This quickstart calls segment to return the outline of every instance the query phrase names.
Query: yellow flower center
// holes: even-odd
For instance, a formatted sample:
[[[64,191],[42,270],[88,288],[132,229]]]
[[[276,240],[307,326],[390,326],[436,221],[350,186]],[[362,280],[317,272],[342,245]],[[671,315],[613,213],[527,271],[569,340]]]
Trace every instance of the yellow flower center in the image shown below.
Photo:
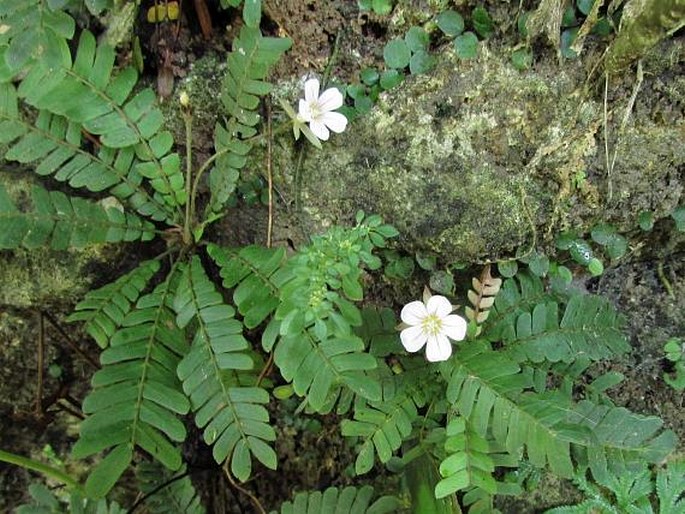
[[[310,101],[309,104],[310,114],[312,119],[316,119],[320,117],[321,113],[319,105],[318,100],[314,101]]]
[[[441,332],[443,323],[441,318],[434,314],[430,314],[424,318],[421,324],[421,327],[424,333],[435,336]]]

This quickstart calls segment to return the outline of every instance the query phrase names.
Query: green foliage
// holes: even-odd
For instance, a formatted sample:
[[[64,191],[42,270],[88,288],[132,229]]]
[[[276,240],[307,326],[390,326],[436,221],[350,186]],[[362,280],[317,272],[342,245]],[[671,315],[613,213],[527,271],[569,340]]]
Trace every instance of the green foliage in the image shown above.
[[[379,15],[387,15],[391,13],[393,5],[393,0],[358,0],[357,3],[360,11],[372,11]]]
[[[225,125],[217,123],[215,129],[215,146],[217,153],[216,165],[210,173],[210,186],[212,197],[208,206],[209,212],[219,212],[233,191],[241,169],[245,166],[251,145],[247,140],[255,135],[257,131],[255,127],[260,119],[258,112],[259,98],[269,93],[273,86],[265,81],[270,69],[290,47],[292,43],[290,39],[282,38],[263,37],[253,21],[252,26],[248,23],[241,29],[239,37],[234,39],[232,51],[228,58],[228,69],[222,85],[221,99],[229,118]],[[245,12],[252,8],[253,2],[245,2]]]
[[[132,303],[136,302],[139,296],[150,280],[157,272],[160,266],[158,261],[146,261],[130,272],[115,281],[87,294],[84,300],[78,303],[75,308],[75,312],[68,317],[67,321],[85,321],[84,329],[97,343],[103,349],[107,347],[110,339],[121,326],[123,320],[130,310]]]
[[[559,507],[546,511],[546,514],[584,514],[588,512],[596,512],[604,514],[645,514],[658,512],[660,514],[678,514],[685,508],[685,465],[683,461],[672,461],[664,468],[658,469],[654,475],[646,466],[625,474],[611,474],[595,483],[589,482],[582,473],[574,477],[574,482],[587,498],[577,505]],[[658,505],[658,510],[653,510],[653,505]]]
[[[202,514],[206,512],[190,479],[185,473],[185,467],[182,467],[174,476],[167,470],[155,463],[149,462],[141,462],[136,468],[136,476],[141,492],[147,495],[144,503],[151,514]]]
[[[472,12],[472,23],[475,30],[482,38],[489,38],[494,32],[494,24],[487,10],[482,6],[476,6]]]
[[[182,380],[184,393],[190,398],[197,426],[202,428],[205,442],[213,446],[213,455],[218,464],[231,457],[231,473],[244,482],[251,474],[251,454],[272,470],[276,468],[277,458],[275,452],[265,441],[275,441],[275,432],[269,424],[269,416],[263,405],[269,401],[269,393],[258,387],[241,387],[238,371],[252,369],[253,361],[246,351],[250,346],[242,334],[242,324],[233,317],[235,309],[223,303],[222,298],[206,275],[198,257],[194,257],[191,263],[184,268],[174,301],[174,308],[177,314],[176,324],[183,329],[192,321],[197,325],[191,349],[178,365],[178,376]]]
[[[666,359],[673,363],[674,369],[674,373],[665,373],[663,376],[665,382],[670,386],[676,390],[681,391],[685,389],[685,360],[684,343],[678,338],[671,338],[665,343],[664,348]]]
[[[16,510],[16,514],[123,514],[128,511],[122,508],[115,502],[108,502],[104,499],[100,500],[96,500],[85,498],[78,492],[72,492],[67,502],[62,501],[56,497],[52,491],[42,484],[36,483],[29,486],[29,493],[33,503],[19,506]]]
[[[446,10],[438,15],[436,22],[441,31],[449,37],[453,38],[461,34],[464,30],[465,26],[464,21],[461,15],[455,11],[451,10]]]
[[[1,183],[0,186],[0,222],[4,228],[0,236],[0,249],[10,249],[22,247],[30,249],[45,246],[58,250],[70,248],[81,248],[90,245],[114,242],[152,239],[154,235],[154,226],[133,214],[123,212],[113,207],[107,208],[95,202],[76,197],[70,198],[58,191],[50,192],[34,184],[31,189],[31,202],[34,208],[26,213],[17,207]]]
[[[672,211],[671,216],[674,221],[675,221],[676,229],[681,232],[685,232],[685,206],[680,206]]]
[[[402,69],[409,65],[411,56],[411,52],[406,42],[402,39],[397,38],[386,43],[383,52],[384,60],[388,67],[398,69]]]
[[[90,416],[81,424],[81,437],[74,447],[73,455],[79,459],[108,448],[115,447],[95,468],[86,483],[86,491],[90,497],[104,497],[131,462],[134,446],[140,447],[169,469],[176,470],[182,465],[179,449],[172,443],[185,441],[186,429],[177,416],[188,413],[190,403],[182,393],[175,369],[188,350],[183,331],[176,327],[170,305],[174,294],[173,273],[151,293],[140,298],[135,307],[122,319],[122,328],[115,332],[109,342],[109,346],[101,355],[102,369],[93,376],[92,383],[93,389],[83,402],[82,410]]]
[[[397,498],[390,496],[384,496],[371,503],[373,496],[373,487],[369,486],[358,488],[349,486],[341,490],[332,486],[322,493],[318,491],[300,493],[296,494],[294,500],[286,502],[282,505],[280,511],[272,511],[271,514],[298,514],[304,513],[329,514],[383,514],[395,512],[399,509],[400,503]]]
[[[473,485],[477,486],[491,494],[496,493],[496,485],[492,476],[495,466],[493,461],[488,454],[488,443],[485,439],[469,429],[465,420],[458,417],[451,420],[446,427],[446,436],[445,449],[449,456],[440,463],[440,474],[444,477],[435,487],[435,497],[442,498]]]
[[[457,55],[460,59],[467,60],[473,59],[477,57],[478,49],[478,40],[476,35],[469,31],[458,36],[454,41],[454,45]]]

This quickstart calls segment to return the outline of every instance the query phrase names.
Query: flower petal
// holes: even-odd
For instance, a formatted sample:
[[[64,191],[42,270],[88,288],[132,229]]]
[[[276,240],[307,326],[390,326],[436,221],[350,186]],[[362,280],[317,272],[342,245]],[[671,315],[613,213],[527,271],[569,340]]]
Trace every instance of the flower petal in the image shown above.
[[[434,295],[427,302],[426,306],[428,313],[437,315],[439,318],[443,318],[447,316],[452,312],[452,308],[451,304],[447,298],[443,296],[439,295]]]
[[[309,125],[311,130],[318,139],[325,141],[329,139],[330,133],[327,127],[318,119],[312,119]]]
[[[413,326],[401,331],[400,336],[402,344],[408,352],[417,352],[423,347],[427,340],[427,336],[420,326]]]
[[[343,96],[337,88],[330,88],[325,90],[318,99],[319,109],[323,112],[332,111],[339,108],[343,105]]]
[[[306,122],[311,122],[311,111],[310,106],[308,102],[300,98],[298,109],[298,116],[301,121]]]
[[[318,79],[313,78],[306,81],[304,85],[304,93],[306,102],[314,102],[318,101],[320,84]]]
[[[414,301],[405,305],[402,309],[400,316],[402,321],[410,325],[420,325],[428,314],[425,305],[420,301]]]
[[[338,133],[342,133],[345,129],[347,124],[347,118],[343,114],[335,112],[326,112],[319,118],[328,128],[334,132]]]
[[[467,330],[467,323],[461,316],[455,315],[449,315],[443,318],[442,333],[451,339],[459,342],[465,338]]]
[[[448,360],[452,353],[452,346],[446,336],[442,334],[438,334],[435,336],[429,336],[426,348],[426,357],[429,362],[438,362]]]

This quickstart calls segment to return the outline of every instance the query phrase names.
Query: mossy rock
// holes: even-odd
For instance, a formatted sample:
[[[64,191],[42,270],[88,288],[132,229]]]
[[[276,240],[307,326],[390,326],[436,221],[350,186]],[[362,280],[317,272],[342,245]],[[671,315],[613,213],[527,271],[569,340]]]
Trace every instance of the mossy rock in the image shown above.
[[[664,81],[666,90],[678,80],[672,69],[683,66],[682,43],[670,40],[654,51],[670,53],[670,69],[659,59],[644,62],[651,72],[625,125],[620,127],[635,82],[632,73],[613,80],[612,97],[608,100],[609,148],[616,156],[611,175],[606,172],[603,79],[588,81],[588,72],[581,61],[540,61],[530,71],[518,72],[510,63],[507,48],[490,48],[482,41],[478,59],[466,62],[458,60],[451,50],[444,51],[432,75],[412,77],[391,93],[382,96],[374,111],[354,121],[343,135],[334,135],[320,152],[308,147],[298,170],[297,156],[285,138],[274,148],[273,159],[293,195],[299,199],[301,220],[305,233],[315,233],[334,223],[350,224],[357,209],[378,213],[400,230],[406,250],[433,251],[449,262],[469,262],[506,257],[534,242],[540,246],[551,246],[554,234],[569,227],[584,233],[599,219],[613,222],[623,231],[636,227],[639,212],[650,209],[658,218],[667,216],[683,200],[682,174],[685,152],[682,142],[682,127],[654,109],[653,104],[674,102],[678,99],[656,98],[649,93],[654,81]],[[296,187],[294,177],[299,174],[301,185]]]

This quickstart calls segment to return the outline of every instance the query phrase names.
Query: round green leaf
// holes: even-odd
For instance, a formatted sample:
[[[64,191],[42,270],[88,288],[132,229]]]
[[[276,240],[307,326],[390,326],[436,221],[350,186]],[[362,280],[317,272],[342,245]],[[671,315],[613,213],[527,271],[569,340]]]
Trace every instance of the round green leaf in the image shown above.
[[[593,257],[592,251],[590,247],[586,241],[580,239],[573,242],[569,248],[570,254],[573,260],[582,265],[588,265]]]
[[[596,0],[577,0],[576,4],[578,9],[583,15],[587,16],[590,12]]]
[[[639,214],[638,219],[638,223],[640,227],[643,231],[652,231],[654,224],[654,216],[652,212],[644,211]]]
[[[571,5],[566,8],[563,13],[562,18],[561,25],[565,28],[573,26],[577,24],[577,21],[575,13],[575,8]]]
[[[622,235],[615,234],[611,239],[609,243],[606,248],[608,256],[613,260],[617,260],[624,256],[626,252],[628,247],[627,241]]]
[[[613,27],[609,21],[607,17],[601,17],[593,27],[591,33],[598,36],[603,37],[609,36],[613,31]]]
[[[609,245],[616,234],[616,229],[612,225],[605,223],[598,224],[592,229],[591,234],[592,239],[597,243],[604,246]]]
[[[558,266],[556,275],[567,285],[571,283],[573,278],[572,271],[571,273],[570,269],[564,266]]]
[[[416,52],[420,50],[426,50],[429,44],[429,36],[427,32],[422,28],[417,26],[412,26],[408,31],[405,36],[405,41],[407,45],[412,52]]]
[[[572,231],[564,231],[556,237],[555,246],[556,244],[557,249],[562,250],[568,250],[577,238],[577,234]]]
[[[436,22],[439,28],[449,37],[456,37],[464,31],[464,20],[460,14],[453,10],[447,10],[438,15]]]
[[[285,384],[287,385],[278,386],[273,389],[273,395],[276,399],[281,400],[285,400],[289,398],[294,394],[294,390],[292,384]]]
[[[421,74],[426,73],[432,69],[435,63],[435,58],[426,51],[424,50],[420,50],[412,55],[409,66],[410,72],[413,75]]]
[[[430,271],[434,269],[436,265],[436,257],[433,255],[429,255],[418,253],[415,256],[416,261],[420,268],[425,270]]]
[[[531,67],[533,59],[533,55],[531,50],[527,48],[521,48],[513,52],[511,58],[513,66],[519,71],[523,71],[528,69]]]
[[[358,113],[363,114],[369,112],[373,107],[374,103],[370,96],[362,95],[355,98],[354,106]]]
[[[681,232],[685,231],[685,206],[679,206],[671,213],[671,217],[674,219],[676,226],[677,230]]]
[[[560,45],[561,49],[561,53],[565,58],[572,59],[578,56],[577,52],[571,48],[577,36],[578,32],[578,27],[567,29],[562,32]]]
[[[372,86],[376,84],[380,79],[380,75],[378,71],[374,68],[366,68],[360,72],[360,78],[362,82],[368,86]]]
[[[392,0],[372,0],[372,7],[375,12],[380,15],[385,15],[389,14],[392,10]]]
[[[600,260],[596,258],[592,258],[589,263],[588,265],[588,269],[590,273],[594,276],[598,276],[602,274],[604,270],[603,264]]]
[[[346,87],[346,91],[347,95],[353,99],[355,99],[359,96],[363,96],[366,91],[366,87],[361,84],[352,84]]]
[[[484,38],[490,37],[494,32],[494,24],[489,14],[485,8],[481,6],[476,6],[472,12],[472,23],[474,28],[479,35]]]
[[[388,90],[393,88],[400,84],[404,79],[404,75],[396,70],[392,69],[393,70],[387,70],[382,73],[380,79],[380,85],[383,90]]]
[[[453,276],[449,273],[445,271],[436,271],[431,274],[429,281],[429,287],[434,291],[439,293],[448,295],[453,293],[455,287],[454,282]]]
[[[531,272],[538,277],[542,277],[546,276],[549,270],[550,263],[549,259],[546,255],[542,254],[536,254],[534,258],[531,259],[528,265]]]
[[[476,35],[471,32],[467,32],[457,37],[454,41],[455,49],[458,57],[465,60],[476,58],[478,49],[478,40]]]
[[[383,54],[385,62],[390,68],[401,69],[405,68],[409,63],[411,57],[411,53],[407,45],[404,40],[398,39],[396,38],[387,43],[384,48]]]
[[[518,269],[518,265],[516,261],[512,260],[513,261],[508,261],[498,262],[497,266],[499,274],[506,278],[511,278],[517,273]]]

